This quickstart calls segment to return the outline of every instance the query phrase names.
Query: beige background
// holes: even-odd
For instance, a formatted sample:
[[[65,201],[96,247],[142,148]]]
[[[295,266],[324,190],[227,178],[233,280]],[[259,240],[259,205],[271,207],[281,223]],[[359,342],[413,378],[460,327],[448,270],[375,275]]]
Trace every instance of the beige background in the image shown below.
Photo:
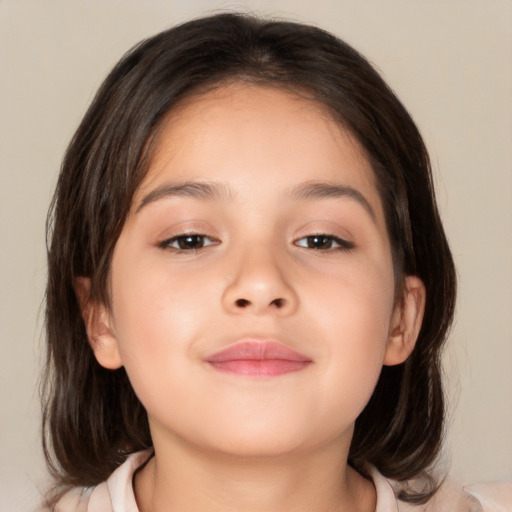
[[[413,114],[426,139],[435,166],[439,200],[458,267],[460,292],[456,327],[451,335],[446,365],[452,412],[446,448],[452,474],[463,481],[512,480],[512,34],[512,2],[493,0],[401,0],[304,0],[247,1],[233,4],[217,1],[188,0],[60,1],[0,0],[0,376],[1,408],[0,439],[0,512],[29,510],[37,500],[44,473],[38,438],[39,424],[36,384],[41,358],[41,306],[45,277],[44,219],[64,149],[101,80],[125,50],[145,36],[206,11],[223,7],[248,7],[252,11],[316,23],[347,39],[374,62]]]

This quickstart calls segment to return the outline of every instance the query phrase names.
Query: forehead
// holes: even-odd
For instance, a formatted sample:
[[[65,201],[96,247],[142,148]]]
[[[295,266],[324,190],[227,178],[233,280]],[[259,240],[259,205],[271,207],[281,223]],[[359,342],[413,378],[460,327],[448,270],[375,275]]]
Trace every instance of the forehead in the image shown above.
[[[213,89],[208,92],[186,98],[172,109],[161,124],[155,139],[148,172],[135,198],[134,204],[152,188],[166,181],[216,180],[240,190],[254,187],[256,177],[258,187],[270,186],[274,189],[290,187],[293,183],[312,181],[335,182],[364,189],[380,207],[373,171],[362,147],[356,139],[331,113],[325,105],[297,93],[275,87],[240,83],[234,83]]]

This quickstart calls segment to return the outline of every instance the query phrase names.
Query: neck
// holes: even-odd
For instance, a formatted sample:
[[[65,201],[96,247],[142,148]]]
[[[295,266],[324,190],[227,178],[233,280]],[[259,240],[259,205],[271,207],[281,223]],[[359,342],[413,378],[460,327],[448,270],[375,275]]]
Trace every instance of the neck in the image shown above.
[[[346,464],[347,450],[340,450],[340,446],[326,446],[303,453],[266,457],[240,457],[216,453],[206,453],[191,446],[178,443],[170,446],[155,446],[155,455],[135,477],[135,492],[140,512],[149,512],[153,510],[231,512],[271,512],[276,511],[301,512],[314,510],[318,512],[348,511],[353,512],[375,512],[375,489],[371,483]]]

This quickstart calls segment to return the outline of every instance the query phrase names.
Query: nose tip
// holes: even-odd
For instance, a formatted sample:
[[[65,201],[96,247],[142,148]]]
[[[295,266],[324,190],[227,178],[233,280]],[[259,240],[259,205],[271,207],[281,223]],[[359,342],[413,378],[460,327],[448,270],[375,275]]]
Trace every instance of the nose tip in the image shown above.
[[[298,299],[294,289],[285,277],[285,273],[282,269],[287,267],[283,262],[280,263],[268,253],[259,252],[258,254],[246,254],[238,260],[238,265],[230,265],[230,277],[226,285],[223,298],[224,307],[231,313],[239,314],[243,313],[264,314],[269,313],[283,315],[291,314],[295,309],[298,303]]]

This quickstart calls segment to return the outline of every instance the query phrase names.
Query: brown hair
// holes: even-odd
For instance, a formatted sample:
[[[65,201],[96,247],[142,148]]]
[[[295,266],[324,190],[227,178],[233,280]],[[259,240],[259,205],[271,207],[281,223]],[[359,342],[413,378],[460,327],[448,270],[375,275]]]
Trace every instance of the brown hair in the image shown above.
[[[73,284],[80,275],[91,278],[91,297],[108,305],[108,276],[112,252],[130,207],[132,198],[146,171],[148,158],[162,119],[178,101],[195,93],[236,80],[284,87],[305,94],[328,107],[333,116],[354,134],[365,150],[377,178],[393,252],[398,287],[404,275],[418,275],[426,285],[427,301],[423,324],[414,351],[405,364],[384,368],[372,397],[357,421],[348,461],[361,471],[370,462],[385,476],[405,481],[423,472],[432,463],[440,449],[443,429],[444,405],[440,371],[440,352],[453,317],[455,298],[455,270],[436,204],[428,154],[417,128],[404,107],[367,60],[346,43],[319,28],[287,22],[262,20],[238,14],[221,14],[188,22],[143,41],[124,56],[105,80],[68,147],[48,218],[48,280],[46,299],[47,365],[44,377],[43,408],[43,441],[46,458],[60,490],[68,486],[92,486],[106,479],[128,454],[152,445],[146,413],[131,387],[124,369],[110,371],[98,365],[89,346]],[[400,496],[411,501],[426,500],[433,489],[422,494]]]

